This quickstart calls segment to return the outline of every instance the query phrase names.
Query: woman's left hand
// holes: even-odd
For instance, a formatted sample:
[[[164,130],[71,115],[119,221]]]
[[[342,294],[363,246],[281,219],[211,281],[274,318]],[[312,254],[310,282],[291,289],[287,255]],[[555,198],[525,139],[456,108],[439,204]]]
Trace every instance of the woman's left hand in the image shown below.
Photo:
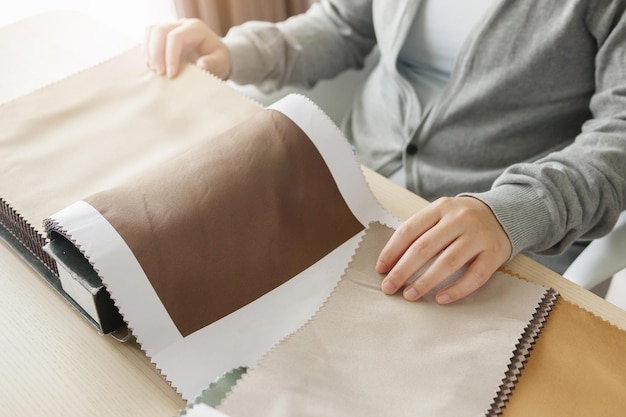
[[[435,300],[441,304],[446,304],[465,297],[484,285],[497,269],[509,259],[512,249],[510,240],[490,208],[479,200],[472,197],[445,197],[437,200],[411,217],[398,228],[380,253],[376,266],[377,273],[388,273],[381,285],[384,294],[394,294],[405,285],[413,275],[431,260],[433,261],[423,274],[404,288],[403,295],[406,300],[416,301],[463,267],[468,266],[458,280],[438,292]]]

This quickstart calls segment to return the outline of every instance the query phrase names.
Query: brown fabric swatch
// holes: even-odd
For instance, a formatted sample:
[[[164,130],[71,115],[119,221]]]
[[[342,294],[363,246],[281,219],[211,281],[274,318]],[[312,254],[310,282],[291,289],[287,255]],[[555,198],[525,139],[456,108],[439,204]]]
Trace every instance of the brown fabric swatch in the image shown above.
[[[311,265],[364,228],[348,208],[319,152],[301,129],[281,113],[268,109],[222,134],[207,140],[123,186],[84,199],[97,209],[117,230],[132,250],[162,302],[181,333],[187,335],[223,317],[263,295]]]
[[[559,297],[537,341],[502,414],[507,417],[561,417],[589,416],[618,417],[626,415],[626,363],[623,359],[626,348],[626,332],[616,327],[583,309]]]

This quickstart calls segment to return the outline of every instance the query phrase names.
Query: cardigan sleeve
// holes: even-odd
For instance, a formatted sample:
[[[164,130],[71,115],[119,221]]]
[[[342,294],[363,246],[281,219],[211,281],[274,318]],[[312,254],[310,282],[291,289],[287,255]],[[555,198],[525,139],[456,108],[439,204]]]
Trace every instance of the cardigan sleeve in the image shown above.
[[[371,1],[338,1],[323,0],[319,3],[314,3],[307,12],[278,23],[260,22],[248,22],[233,28],[225,36],[224,40],[230,51],[232,60],[232,69],[229,79],[240,84],[255,84],[263,90],[269,92],[287,85],[311,87],[319,80],[330,78],[349,68],[361,68],[367,55],[376,43],[373,26]]]
[[[626,208],[626,15],[620,2],[612,2],[612,7],[602,8],[588,12],[585,30],[594,37],[598,47],[595,59],[595,91],[589,103],[591,118],[586,121],[572,144],[557,152],[552,153],[532,163],[514,164],[498,177],[489,192],[464,194],[478,198],[489,205],[510,238],[513,248],[512,256],[524,250],[552,254],[561,252],[577,239],[594,239],[607,233],[613,228],[621,211]]]

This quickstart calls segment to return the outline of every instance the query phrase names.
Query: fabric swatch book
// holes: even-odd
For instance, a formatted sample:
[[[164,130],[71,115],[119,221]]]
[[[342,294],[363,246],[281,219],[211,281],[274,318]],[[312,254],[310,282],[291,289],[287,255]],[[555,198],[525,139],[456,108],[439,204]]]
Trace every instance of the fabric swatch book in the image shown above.
[[[613,381],[605,416],[623,407],[626,369],[609,361],[626,343],[624,333],[560,298],[553,290],[531,283],[502,269],[477,293],[450,306],[438,306],[431,297],[412,304],[397,296],[385,296],[379,289],[382,277],[374,271],[375,257],[400,221],[375,200],[349,145],[333,122],[310,99],[291,94],[265,109],[212,76],[190,65],[174,80],[154,75],[146,67],[140,46],[134,48],[0,106],[0,221],[3,239],[49,282],[52,288],[104,335],[128,327],[156,369],[189,404],[186,415],[270,416],[305,415],[422,415],[426,416],[539,415],[547,409],[567,410],[568,396],[548,395],[539,402],[526,400],[551,392],[550,387],[537,388],[579,355],[589,355],[590,346],[570,346],[576,332],[599,331],[598,339],[611,337],[610,350],[582,374],[597,373],[593,381]],[[224,375],[243,369],[217,402],[206,401]],[[588,389],[577,382],[565,393]]]

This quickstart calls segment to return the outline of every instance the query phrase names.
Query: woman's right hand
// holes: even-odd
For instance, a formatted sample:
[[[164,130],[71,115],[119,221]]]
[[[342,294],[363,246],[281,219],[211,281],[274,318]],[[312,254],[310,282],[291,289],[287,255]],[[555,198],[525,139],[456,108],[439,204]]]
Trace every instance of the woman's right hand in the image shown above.
[[[147,57],[148,65],[155,73],[172,78],[180,72],[181,61],[188,60],[202,69],[210,72],[222,79],[228,78],[231,70],[231,60],[229,51],[219,35],[214,32],[202,21],[198,19],[182,19],[174,23],[150,26],[146,32],[145,46]]]

